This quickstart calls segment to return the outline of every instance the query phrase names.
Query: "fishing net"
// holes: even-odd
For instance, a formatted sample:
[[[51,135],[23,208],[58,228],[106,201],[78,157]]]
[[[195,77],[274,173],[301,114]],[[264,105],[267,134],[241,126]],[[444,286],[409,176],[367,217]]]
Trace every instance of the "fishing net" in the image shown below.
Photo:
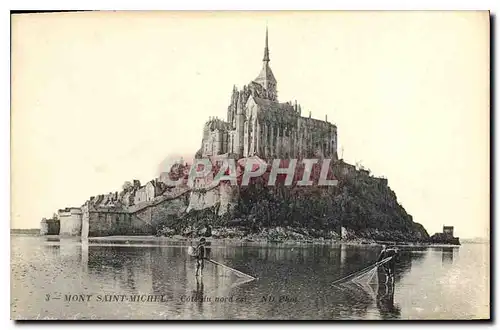
[[[368,271],[353,278],[352,281],[359,284],[363,285],[375,283],[378,283],[378,266],[377,266],[372,269]]]
[[[225,278],[232,282],[231,288],[248,282],[254,281],[256,278],[233,268],[215,261],[216,260],[208,259],[207,260],[218,267],[215,267],[215,271],[218,277]]]
[[[215,261],[216,260],[209,259],[208,261],[222,268],[227,272],[231,273],[237,277],[250,280],[254,280],[256,278],[252,276],[247,274],[228,266]]]
[[[354,283],[366,285],[374,282],[378,282],[378,267],[384,264],[392,259],[392,257],[388,257],[367,267],[363,269],[346,276],[333,282],[332,285],[341,285],[347,283]]]

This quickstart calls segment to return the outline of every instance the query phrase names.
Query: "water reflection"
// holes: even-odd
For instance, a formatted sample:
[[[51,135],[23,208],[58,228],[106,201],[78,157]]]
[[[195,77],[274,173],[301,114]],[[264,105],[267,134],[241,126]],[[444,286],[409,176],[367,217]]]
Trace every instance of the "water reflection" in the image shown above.
[[[201,277],[196,277],[196,290],[193,291],[193,296],[194,298],[197,302],[197,307],[198,312],[199,312],[201,316],[203,312],[204,296],[204,291],[203,278]]]
[[[156,258],[155,262],[151,262],[153,250],[148,248],[142,248],[115,246],[88,246],[88,273],[90,277],[98,283],[106,283],[105,288],[126,290],[128,293],[137,294],[144,292],[150,292],[152,287],[152,273],[153,264],[161,261],[161,258]]]
[[[348,299],[353,309],[353,314],[360,318],[376,318],[376,316],[382,319],[397,319],[401,317],[401,307],[395,301],[395,287],[411,270],[412,264],[424,258],[427,254],[427,249],[417,249],[416,253],[410,249],[401,249],[395,263],[391,265],[386,264],[353,280],[351,280],[340,285],[343,291],[342,301]],[[356,248],[349,252],[343,248],[344,259],[359,267],[359,265],[355,260],[366,259],[367,254],[371,258],[375,255],[374,251],[363,253],[362,250]],[[353,274],[352,267],[349,271],[343,274]],[[378,315],[373,315],[375,310]]]
[[[43,236],[43,239],[47,242],[60,242],[60,238],[58,237]]]
[[[442,249],[441,247],[442,255],[442,264],[444,265],[453,264],[454,254],[454,247],[443,247]]]
[[[89,250],[88,241],[83,241],[81,245],[81,256],[82,272],[84,273],[88,273],[89,252]]]
[[[416,308],[425,309],[430,302],[447,306],[447,295],[436,294],[432,301],[421,298],[429,293],[438,292],[439,285],[446,286],[446,292],[457,292],[463,280],[453,278],[461,273],[455,269],[457,262],[465,258],[461,250],[450,248],[402,248],[397,262],[394,267],[394,276],[388,276],[381,268],[373,281],[340,287],[331,285],[335,280],[364,268],[376,261],[381,247],[374,246],[324,245],[300,246],[273,245],[261,246],[212,246],[211,259],[259,278],[250,282],[219,266],[207,262],[202,277],[195,277],[195,260],[188,256],[185,246],[172,247],[154,246],[143,247],[131,246],[100,246],[65,240],[56,241],[40,240],[42,247],[26,240],[13,244],[13,281],[16,288],[29,288],[30,295],[17,294],[19,301],[16,306],[32,306],[23,310],[38,313],[42,308],[52,315],[65,315],[70,312],[96,315],[101,318],[129,318],[234,319],[395,319],[416,316]],[[63,306],[57,304],[38,306],[47,291],[100,294],[144,294],[163,295],[166,301],[141,304],[86,304]],[[264,303],[261,298],[271,296],[278,300],[287,296],[287,302]],[[28,270],[43,269],[49,282],[39,283],[41,276]],[[230,300],[240,298],[243,302],[213,302],[216,297]],[[193,301],[182,301],[181,297],[194,297]],[[454,300],[454,310],[447,312],[454,313],[457,308],[457,299]],[[476,253],[467,252],[466,256],[477,257]],[[208,303],[205,297],[213,298]],[[430,280],[439,277],[438,281]]]
[[[385,320],[390,319],[396,319],[400,318],[401,314],[401,308],[394,303],[394,293],[395,283],[394,278],[387,283],[380,283],[377,298],[377,307],[381,316],[381,318]]]
[[[92,246],[82,249],[82,261],[88,264],[87,270],[92,281],[103,284],[103,288],[130,292],[140,294],[148,293],[166,296],[166,301],[174,301],[175,310],[192,318],[209,315],[218,315],[228,313],[226,305],[208,304],[201,298],[207,295],[214,297],[228,297],[235,294],[245,295],[253,302],[247,312],[254,315],[266,314],[278,317],[284,313],[292,318],[302,315],[314,315],[318,317],[345,318],[347,312],[353,318],[366,318],[372,308],[376,305],[382,318],[397,318],[399,309],[394,303],[394,286],[411,268],[413,260],[423,258],[424,254],[413,254],[403,250],[394,270],[395,275],[388,282],[381,273],[382,281],[378,287],[357,285],[332,293],[328,293],[334,280],[358,270],[376,261],[379,250],[363,246],[332,246],[320,245],[305,247],[269,246],[259,247],[231,247],[211,249],[212,259],[260,278],[254,283],[247,283],[233,273],[210,263],[206,263],[204,275],[198,278],[194,276],[195,262],[187,255],[184,247],[152,247],[146,248],[115,246]],[[258,303],[263,296],[281,296],[285,293],[300,297],[296,303],[269,307]],[[195,301],[187,304],[178,302],[182,296],[196,297]],[[318,307],[311,310],[310,301],[315,301]]]
[[[402,278],[410,272],[414,264],[419,264],[423,262],[423,260],[427,255],[428,251],[428,247],[419,247],[415,248],[403,248],[399,250],[398,258],[395,267],[394,275],[396,282],[402,281]]]

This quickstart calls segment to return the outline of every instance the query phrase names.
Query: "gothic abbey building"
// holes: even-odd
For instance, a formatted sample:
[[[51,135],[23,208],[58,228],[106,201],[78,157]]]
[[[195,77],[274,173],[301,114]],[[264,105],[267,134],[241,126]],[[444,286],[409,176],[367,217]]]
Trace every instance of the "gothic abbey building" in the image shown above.
[[[197,153],[197,158],[224,155],[237,158],[257,156],[263,159],[282,158],[330,158],[337,159],[337,129],[335,125],[323,120],[313,119],[309,112],[309,117],[302,117],[302,110],[300,104],[289,102],[282,103],[278,101],[277,88],[277,82],[269,65],[270,61],[268,43],[267,28],[262,69],[256,78],[241,90],[233,89],[230,103],[227,110],[227,121],[216,118],[210,118],[204,126],[202,143],[202,147]]]

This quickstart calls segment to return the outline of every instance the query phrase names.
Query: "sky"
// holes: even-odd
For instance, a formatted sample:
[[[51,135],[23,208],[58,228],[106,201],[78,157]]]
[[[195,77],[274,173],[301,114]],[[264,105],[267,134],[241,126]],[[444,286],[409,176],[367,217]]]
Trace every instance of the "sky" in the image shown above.
[[[353,164],[360,163],[375,175],[386,177],[404,208],[432,234],[441,231],[443,225],[455,225],[455,235],[462,237],[487,237],[489,232],[489,17],[487,12],[312,12],[110,12],[64,13],[13,15],[12,20],[11,198],[11,228],[37,228],[42,217],[49,217],[60,208],[81,205],[91,196],[120,190],[124,182],[138,179],[144,183],[159,175],[168,159],[191,156],[201,147],[202,127],[210,115],[225,118],[233,86],[242,87],[258,76],[262,63],[266,25],[269,30],[270,65],[277,80],[278,96],[281,102],[298,100],[306,117],[311,110],[313,118],[325,119],[337,125],[340,157]]]

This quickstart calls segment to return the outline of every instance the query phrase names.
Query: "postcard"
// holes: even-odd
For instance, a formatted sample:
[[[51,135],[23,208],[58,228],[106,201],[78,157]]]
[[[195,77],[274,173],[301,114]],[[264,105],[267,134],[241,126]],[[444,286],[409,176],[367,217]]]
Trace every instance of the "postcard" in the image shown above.
[[[302,11],[264,12],[85,11],[11,14],[11,192],[11,320],[489,320],[490,312],[490,13],[486,11]]]

